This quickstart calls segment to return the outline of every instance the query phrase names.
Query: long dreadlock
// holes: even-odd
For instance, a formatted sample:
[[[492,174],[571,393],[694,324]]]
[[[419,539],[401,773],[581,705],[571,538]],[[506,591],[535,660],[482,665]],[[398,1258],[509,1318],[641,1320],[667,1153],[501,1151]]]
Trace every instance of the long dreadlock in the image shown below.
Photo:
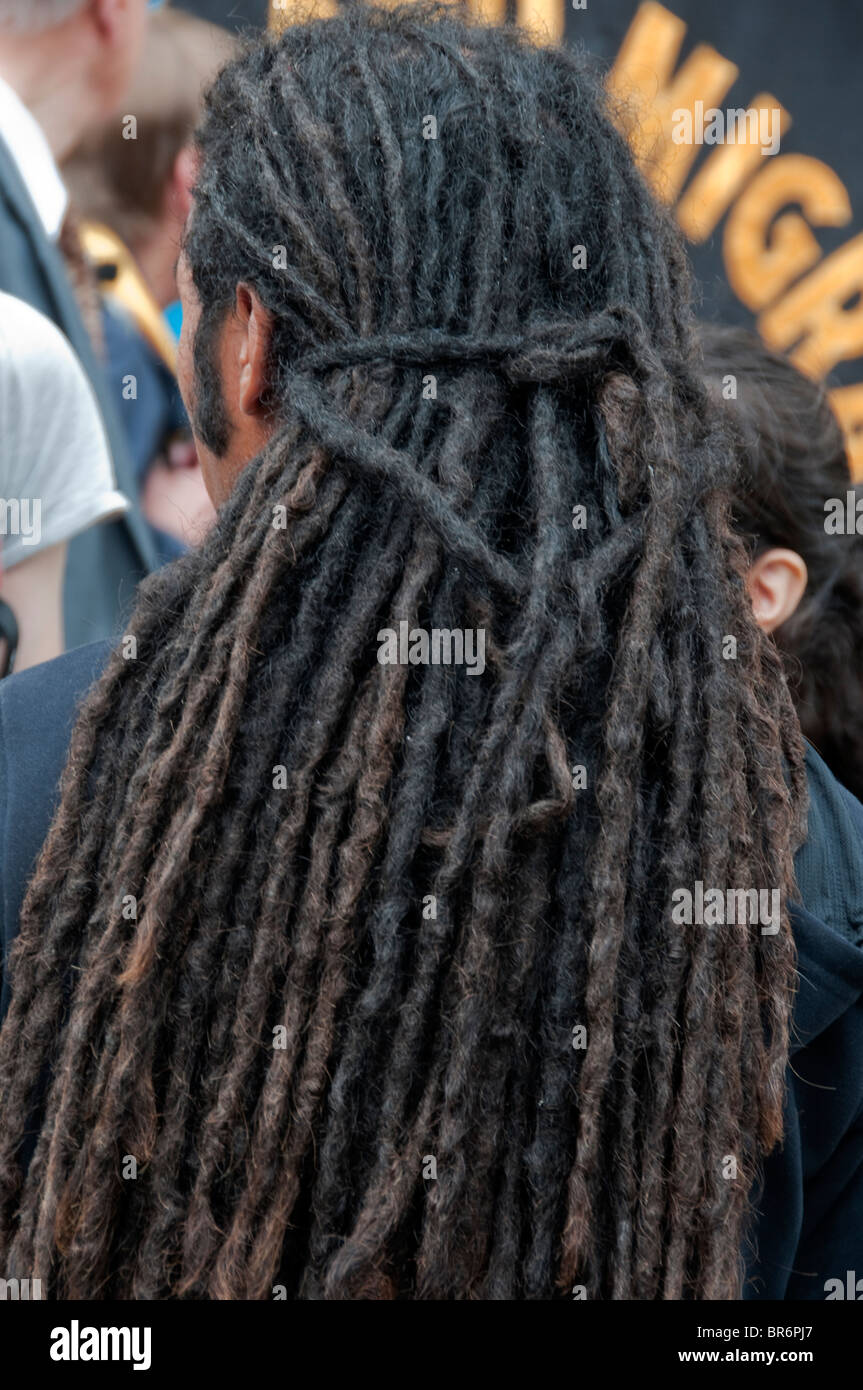
[[[736,1297],[740,1284],[749,1191],[761,1156],[779,1140],[795,961],[786,909],[780,933],[674,924],[668,909],[674,889],[695,883],[794,890],[792,864],[805,798],[800,737],[775,652],[752,622],[722,489],[728,449],[692,357],[687,264],[674,230],[650,200],[583,61],[503,29],[476,27],[449,6],[382,11],[352,5],[334,19],[295,27],[230,64],[210,91],[187,256],[203,311],[197,339],[199,435],[219,450],[227,441],[211,347],[242,280],[272,314],[270,442],[245,470],[204,546],[144,583],[129,632],[85,702],[73,734],[58,811],[29,888],[14,956],[13,1003],[1,1036],[0,1259],[8,1274],[37,1277],[57,1297],[269,1298],[275,1286],[305,1298],[553,1298],[581,1285],[588,1297]],[[486,668],[379,661],[381,629],[484,633]]]

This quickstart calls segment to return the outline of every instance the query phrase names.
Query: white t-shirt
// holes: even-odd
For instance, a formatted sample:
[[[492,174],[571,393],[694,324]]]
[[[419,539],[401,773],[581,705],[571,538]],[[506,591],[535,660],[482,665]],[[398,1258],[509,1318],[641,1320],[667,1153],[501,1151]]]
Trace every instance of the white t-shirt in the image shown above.
[[[24,302],[0,291],[0,568],[7,569],[48,547],[67,540],[96,523],[116,516],[129,509],[129,501],[118,491],[103,423],[92,387],[70,343],[52,321]]]

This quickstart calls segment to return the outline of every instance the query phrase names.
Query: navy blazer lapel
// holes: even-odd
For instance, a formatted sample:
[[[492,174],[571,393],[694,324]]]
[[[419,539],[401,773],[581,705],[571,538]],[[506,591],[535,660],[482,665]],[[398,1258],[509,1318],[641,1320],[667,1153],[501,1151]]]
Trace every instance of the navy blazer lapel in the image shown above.
[[[53,307],[55,320],[86,365],[91,349],[59,252],[48,237],[17,166],[4,141],[0,137],[0,183],[7,205],[26,234],[32,252],[40,268]]]

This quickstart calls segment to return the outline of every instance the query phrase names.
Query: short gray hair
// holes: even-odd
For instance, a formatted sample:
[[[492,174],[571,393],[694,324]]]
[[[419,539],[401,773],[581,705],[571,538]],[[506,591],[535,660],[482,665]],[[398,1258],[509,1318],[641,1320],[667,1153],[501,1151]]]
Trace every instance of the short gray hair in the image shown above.
[[[84,6],[85,0],[0,0],[0,33],[40,33],[62,22]]]

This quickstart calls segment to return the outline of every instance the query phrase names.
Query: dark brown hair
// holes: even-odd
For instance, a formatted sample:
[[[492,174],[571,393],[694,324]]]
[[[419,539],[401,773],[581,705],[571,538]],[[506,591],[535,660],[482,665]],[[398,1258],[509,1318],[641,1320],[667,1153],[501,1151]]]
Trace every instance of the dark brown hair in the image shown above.
[[[780,932],[675,925],[671,894],[692,884],[789,888],[806,795],[799,732],[777,655],[753,622],[723,488],[730,456],[693,352],[687,265],[675,230],[651,200],[582,60],[506,29],[473,26],[450,6],[377,12],[352,4],[338,18],[293,27],[224,70],[208,98],[199,182],[186,250],[206,326],[228,312],[241,279],[273,314],[273,439],[245,470],[204,546],[143,585],[129,636],[86,701],[72,739],[60,806],[28,893],[15,953],[12,1008],[0,1035],[0,1257],[7,1272],[40,1276],[51,1293],[76,1297],[269,1298],[275,1285],[306,1298],[554,1298],[582,1285],[589,1297],[733,1297],[739,1294],[748,1196],[759,1160],[780,1138],[795,955],[786,910]],[[382,633],[407,629],[484,632],[487,668],[379,661]]]
[[[805,559],[808,573],[806,591],[795,613],[772,634],[780,649],[804,734],[811,740],[834,773],[859,799],[863,796],[863,538],[855,529],[834,534],[826,528],[825,502],[839,498],[844,514],[847,493],[861,495],[851,478],[841,429],[831,409],[825,386],[802,375],[787,358],[770,351],[755,334],[739,328],[704,325],[701,332],[706,377],[716,397],[721,399],[723,379],[731,373],[737,384],[736,398],[723,402],[723,410],[736,444],[737,456],[733,485],[735,522],[745,536],[752,558],[774,546],[791,548]]]

